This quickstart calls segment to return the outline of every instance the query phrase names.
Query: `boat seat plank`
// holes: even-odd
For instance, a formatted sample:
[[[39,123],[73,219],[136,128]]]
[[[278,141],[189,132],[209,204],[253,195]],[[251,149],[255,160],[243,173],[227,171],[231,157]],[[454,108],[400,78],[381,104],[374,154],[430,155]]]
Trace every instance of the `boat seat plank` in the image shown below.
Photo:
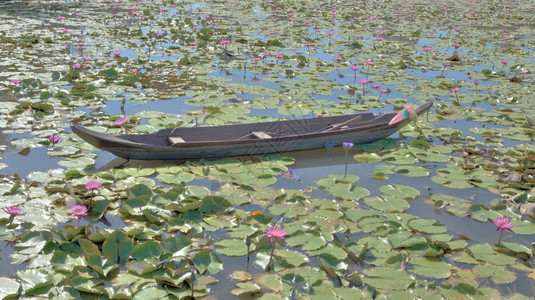
[[[185,140],[183,138],[179,137],[173,137],[169,136],[169,138],[168,138],[171,144],[171,146],[173,146],[177,144],[185,143]]]
[[[267,133],[263,131],[254,131],[250,133],[252,134],[250,135],[254,135],[252,136],[262,139],[269,139],[273,137]]]

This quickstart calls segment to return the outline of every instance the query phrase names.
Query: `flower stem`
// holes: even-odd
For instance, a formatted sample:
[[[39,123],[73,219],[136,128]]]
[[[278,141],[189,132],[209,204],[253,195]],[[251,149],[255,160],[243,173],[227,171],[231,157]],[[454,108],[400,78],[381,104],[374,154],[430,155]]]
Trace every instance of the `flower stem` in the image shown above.
[[[345,165],[344,174],[344,178],[346,178],[347,170],[348,153],[348,152],[349,151],[346,151],[345,160]]]
[[[275,241],[273,241],[271,250],[270,255],[270,259],[268,263],[267,270],[268,271],[272,270],[273,258],[275,246],[276,239]]]
[[[499,237],[498,244],[500,244],[503,233],[503,231],[502,229]]]

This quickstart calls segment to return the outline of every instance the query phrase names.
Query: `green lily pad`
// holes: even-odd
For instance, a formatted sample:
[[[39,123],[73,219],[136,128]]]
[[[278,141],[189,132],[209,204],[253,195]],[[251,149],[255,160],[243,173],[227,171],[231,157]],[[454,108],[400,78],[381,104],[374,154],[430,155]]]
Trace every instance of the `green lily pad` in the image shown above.
[[[377,289],[390,291],[391,290],[403,290],[407,289],[410,285],[414,283],[415,281],[414,277],[402,270],[386,267],[375,267],[377,268],[368,269],[363,271],[364,275],[367,275],[363,279],[364,282],[370,286]]]
[[[414,268],[412,271],[416,274],[427,277],[436,278],[438,279],[443,278],[448,278],[451,274],[451,270],[453,267],[437,258],[421,257],[417,257],[410,260],[410,262]]]

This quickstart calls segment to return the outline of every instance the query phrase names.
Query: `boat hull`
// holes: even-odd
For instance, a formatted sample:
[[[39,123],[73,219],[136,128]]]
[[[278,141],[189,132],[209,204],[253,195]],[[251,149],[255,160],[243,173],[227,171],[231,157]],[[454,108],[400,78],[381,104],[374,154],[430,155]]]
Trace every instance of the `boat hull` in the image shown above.
[[[347,128],[335,128],[335,130],[314,130],[305,133],[306,127],[319,128],[337,121],[349,122],[358,115],[339,117],[332,117],[298,120],[224,126],[185,128],[177,130],[164,129],[154,134],[126,135],[111,135],[96,132],[77,124],[70,124],[73,132],[92,145],[122,158],[145,160],[176,160],[258,155],[324,148],[327,145],[339,146],[344,142],[351,142],[355,144],[368,143],[385,138],[393,134],[406,125],[409,121],[388,125],[389,120],[396,114],[394,113],[375,116],[367,113],[362,119],[354,122],[355,124],[347,123]],[[222,140],[216,139],[192,141],[171,145],[168,140],[169,135],[187,137],[186,141],[203,135],[222,136],[228,132],[234,132],[238,135],[260,129],[273,131],[275,126],[280,134],[271,138],[249,138],[247,134],[241,138]],[[416,113],[421,114],[429,109],[433,103],[429,102],[417,108]],[[304,125],[301,132],[288,132],[291,128],[295,128],[297,124]],[[325,124],[321,123],[321,119],[325,119]],[[285,130],[286,134],[282,134]]]

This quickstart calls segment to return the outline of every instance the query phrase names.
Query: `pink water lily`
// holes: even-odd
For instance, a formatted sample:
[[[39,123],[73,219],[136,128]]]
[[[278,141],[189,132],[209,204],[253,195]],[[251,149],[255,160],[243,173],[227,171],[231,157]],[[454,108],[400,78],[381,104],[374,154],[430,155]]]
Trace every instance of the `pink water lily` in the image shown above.
[[[48,138],[50,142],[54,145],[58,143],[61,143],[63,140],[58,136],[54,134],[51,134]]]
[[[501,231],[498,242],[498,245],[501,241],[501,240],[503,233],[504,230],[512,231],[511,229],[514,225],[510,219],[506,217],[501,217],[494,220],[493,223],[496,227],[496,231]]]
[[[12,79],[9,81],[13,84],[19,84],[23,81],[19,79],[14,78],[16,79]]]
[[[24,210],[21,208],[13,206],[8,206],[3,208],[3,210],[7,213],[12,216],[17,216],[22,215],[24,214]]]
[[[99,182],[95,181],[90,181],[85,184],[86,189],[89,190],[93,191],[95,190],[99,190],[102,186]]]
[[[270,238],[270,242],[273,243],[278,239],[282,241],[284,241],[284,236],[288,235],[287,234],[286,230],[285,230],[280,227],[275,227],[269,226],[266,232],[266,236]]]
[[[10,219],[9,217],[10,222],[9,224],[10,226],[13,222],[15,217],[18,216],[22,215],[24,214],[24,210],[21,208],[13,206],[6,206],[8,207],[4,207],[3,209],[6,213],[10,215]]]
[[[78,228],[80,225],[80,221],[83,216],[85,216],[89,215],[89,213],[87,207],[83,205],[79,204],[75,205],[76,206],[71,207],[71,212],[70,214],[78,218]]]
[[[83,216],[87,216],[89,214],[86,206],[78,204],[72,207],[71,208],[71,215],[75,216],[76,217],[80,220]]]
[[[124,125],[128,120],[129,118],[126,116],[125,116],[121,118],[116,120],[114,123],[115,125],[120,126]]]

